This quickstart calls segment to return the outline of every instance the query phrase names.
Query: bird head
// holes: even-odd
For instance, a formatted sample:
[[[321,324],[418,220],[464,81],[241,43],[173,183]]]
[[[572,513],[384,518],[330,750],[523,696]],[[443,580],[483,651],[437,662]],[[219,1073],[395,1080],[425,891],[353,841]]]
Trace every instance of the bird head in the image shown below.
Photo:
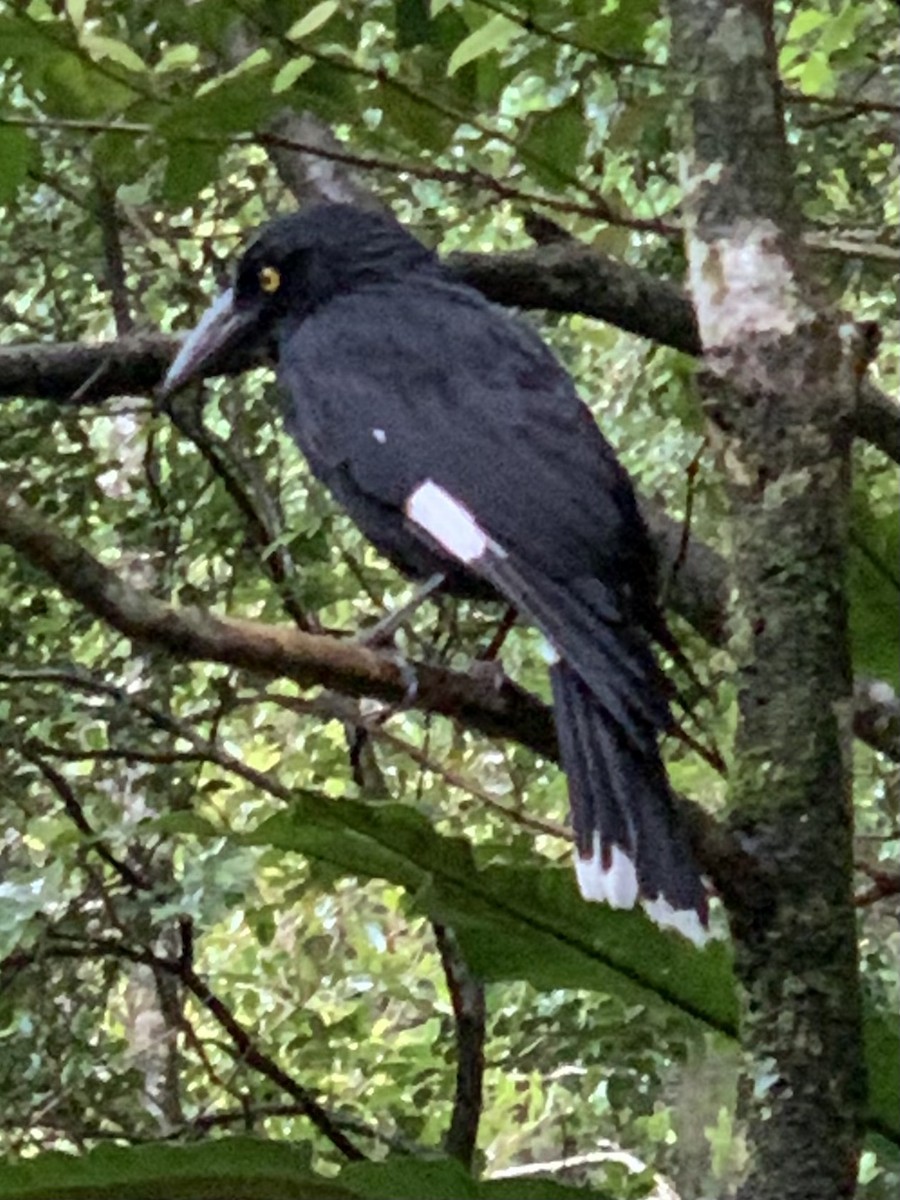
[[[217,298],[186,337],[161,386],[160,395],[165,399],[191,381],[225,371],[238,356],[245,357],[277,343],[284,321],[300,322],[333,297],[370,283],[401,277],[411,271],[437,268],[436,257],[387,213],[341,204],[320,204],[270,222],[259,231],[237,264],[233,284]]]

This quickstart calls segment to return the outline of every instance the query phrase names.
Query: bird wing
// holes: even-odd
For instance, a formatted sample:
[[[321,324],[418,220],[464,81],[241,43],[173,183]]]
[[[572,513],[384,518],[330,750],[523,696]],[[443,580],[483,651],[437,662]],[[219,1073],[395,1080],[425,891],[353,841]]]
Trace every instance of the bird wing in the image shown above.
[[[653,561],[628,479],[561,366],[533,331],[468,290],[427,277],[423,281],[363,288],[334,300],[282,338],[279,371],[287,396],[289,426],[314,467],[347,463],[359,488],[382,502],[402,509],[412,487],[426,478],[436,479],[484,521],[498,541],[523,551],[547,573],[562,578],[593,574],[626,586],[646,585],[646,562]]]
[[[646,742],[646,721],[658,730],[669,721],[664,688],[637,613],[654,604],[653,557],[629,481],[564,370],[534,332],[466,289],[432,278],[361,288],[332,301],[295,328],[282,331],[278,370],[285,394],[287,423],[314,469],[346,504],[348,487],[361,499],[352,514],[375,544],[390,544],[384,528],[392,522],[392,537],[431,541],[489,582],[536,623],[560,657],[570,662],[611,716],[628,732],[638,722],[641,743]]]

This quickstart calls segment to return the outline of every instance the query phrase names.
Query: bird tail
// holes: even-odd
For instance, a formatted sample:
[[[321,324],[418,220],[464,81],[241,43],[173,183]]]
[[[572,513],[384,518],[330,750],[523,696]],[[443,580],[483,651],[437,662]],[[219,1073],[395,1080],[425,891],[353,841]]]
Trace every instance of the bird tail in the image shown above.
[[[617,908],[632,908],[638,899],[655,922],[675,928],[699,943],[704,939],[708,923],[708,898],[675,807],[657,744],[657,729],[650,722],[642,722],[639,737],[627,732],[609,716],[575,670],[562,660],[550,667],[555,716],[562,763],[567,775],[576,847],[575,862],[579,886],[586,899],[605,901]]]
[[[646,629],[624,618],[616,595],[597,578],[561,581],[536,571],[512,552],[484,554],[478,561],[478,571],[535,623],[549,641],[555,659],[550,670],[561,761],[568,778],[576,852],[576,873],[583,896],[626,909],[639,901],[656,924],[675,927],[693,940],[702,942],[708,922],[707,895],[676,809],[658,747],[659,733],[672,727],[667,684],[652,654]]]

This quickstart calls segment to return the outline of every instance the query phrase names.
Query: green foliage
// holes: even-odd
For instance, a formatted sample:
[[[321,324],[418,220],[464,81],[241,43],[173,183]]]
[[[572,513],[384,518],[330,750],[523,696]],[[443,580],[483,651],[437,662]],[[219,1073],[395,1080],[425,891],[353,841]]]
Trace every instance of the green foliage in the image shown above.
[[[447,69],[448,75],[452,76],[463,67],[484,55],[493,52],[500,52],[508,48],[515,39],[522,34],[522,26],[502,14],[491,15],[471,33],[460,42],[450,57]]]
[[[161,1145],[132,1148],[101,1148],[78,1160],[69,1155],[47,1154],[41,1160],[0,1172],[0,1198],[8,1200],[150,1200],[164,1194],[169,1200],[212,1200],[226,1189],[230,1200],[256,1200],[260,1195],[272,1200],[514,1200],[604,1200],[605,1193],[575,1189],[544,1180],[477,1183],[453,1160],[418,1161],[400,1158],[383,1162],[354,1164],[343,1168],[338,1179],[327,1179],[309,1171],[309,1154],[299,1147],[236,1138],[198,1146],[172,1147]]]
[[[63,1154],[48,1154],[37,1161],[0,1171],[0,1195],[6,1200],[113,1200],[147,1200],[164,1194],[172,1200],[193,1200],[222,1195],[223,1188],[236,1200],[264,1195],[275,1200],[348,1200],[357,1195],[334,1182],[315,1177],[309,1170],[309,1156],[302,1148],[264,1143],[247,1139],[238,1139],[205,1145],[181,1147],[160,1145],[129,1148],[101,1147],[80,1160]]]
[[[466,841],[440,836],[423,816],[403,805],[370,805],[309,795],[296,798],[289,812],[269,818],[247,839],[310,855],[352,874],[387,879],[409,891],[414,906],[432,919],[453,927],[463,946],[468,963],[486,980],[523,979],[544,990],[561,987],[588,988],[620,996],[629,1006],[666,1002],[686,1015],[732,1033],[737,1022],[732,977],[726,948],[718,942],[699,952],[686,941],[662,932],[639,912],[617,912],[598,905],[585,910],[569,873],[536,864],[514,868],[490,863],[479,868]]]
[[[854,666],[862,673],[878,676],[900,687],[900,629],[896,620],[900,583],[900,516],[892,493],[894,480],[890,478],[884,481],[887,493],[882,501],[878,495],[880,487],[872,497],[860,488],[855,492],[854,519],[849,567]]]
[[[523,160],[531,169],[538,181],[553,188],[573,176],[582,157],[589,137],[589,131],[580,100],[573,98],[560,106],[534,115],[531,119],[519,146]]]
[[[684,1195],[724,1193],[742,1154],[731,1037],[737,1018],[728,948],[721,941],[701,953],[637,915],[584,906],[572,885],[568,845],[553,829],[565,817],[565,785],[552,763],[410,711],[369,721],[368,776],[355,774],[343,702],[217,668],[172,662],[107,630],[7,551],[0,552],[0,759],[5,777],[0,918],[3,1146],[15,1164],[0,1171],[0,1197],[289,1196],[539,1197],[640,1194],[664,1171]],[[139,330],[183,328],[200,310],[247,229],[292,203],[256,140],[280,111],[311,112],[328,121],[374,191],[443,251],[526,247],[521,213],[547,215],[578,239],[657,274],[680,278],[685,267],[674,238],[649,226],[680,220],[670,114],[685,88],[666,71],[666,22],[654,0],[304,2],[32,1],[0,15],[0,267],[4,342],[91,342],[116,335],[111,292],[117,238],[126,282],[115,297]],[[188,400],[177,424],[140,392],[97,408],[4,397],[0,410],[0,471],[29,503],[127,579],[169,601],[281,624],[298,618],[350,634],[402,600],[408,589],[316,488],[277,425],[273,388],[258,378],[209,386],[202,418]],[[805,0],[777,28],[798,191],[811,232],[844,248],[817,252],[815,264],[833,299],[885,332],[874,378],[888,392],[898,380],[892,261],[866,249],[895,246],[894,132],[874,75],[897,38],[885,6]],[[688,478],[703,435],[687,360],[578,315],[541,322],[635,477],[679,516],[692,496],[692,535],[728,551],[712,451]],[[850,577],[856,670],[896,680],[898,531],[894,476],[874,452],[858,456]],[[431,924],[452,925],[467,963],[488,983],[485,1096],[473,1174],[440,1155],[453,1108],[456,1022]],[[871,1124],[896,1137],[896,930],[883,904],[863,912],[861,944],[872,1003],[866,1027]],[[348,1166],[268,1076],[258,1074],[197,995],[123,954],[148,948],[174,962],[189,944],[192,967],[263,1052],[334,1111],[373,1162]],[[497,613],[463,603],[420,613],[404,645],[412,655],[465,666],[495,633]],[[896,850],[897,776],[885,759],[860,754],[856,796],[864,864],[889,864]],[[726,747],[736,715],[726,656],[679,629],[702,677],[721,682],[699,715],[704,732]],[[672,782],[715,812],[722,810],[724,783],[682,747],[669,747]],[[631,1155],[628,1165],[596,1161],[553,1181],[491,1175],[609,1144]],[[534,637],[516,629],[502,650],[505,667],[532,690],[547,687]],[[869,1143],[860,1195],[893,1195],[896,1166],[882,1142]],[[810,102],[840,97],[868,101],[860,111]],[[115,239],[99,213],[111,192]]]
[[[31,143],[25,131],[15,127],[0,128],[0,204],[8,202],[14,198],[19,186],[26,178],[32,151]]]

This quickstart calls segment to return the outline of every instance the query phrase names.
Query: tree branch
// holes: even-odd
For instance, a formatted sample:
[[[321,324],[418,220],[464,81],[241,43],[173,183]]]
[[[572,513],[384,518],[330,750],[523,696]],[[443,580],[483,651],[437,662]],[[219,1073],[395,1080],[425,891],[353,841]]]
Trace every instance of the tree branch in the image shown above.
[[[390,654],[380,654],[348,639],[310,634],[288,627],[222,617],[193,608],[175,608],[131,586],[35,514],[21,500],[0,491],[0,538],[53,578],[59,589],[122,633],[138,642],[151,644],[179,658],[218,662],[271,678],[283,676],[306,686],[317,684],[352,696],[369,696],[402,702],[409,688],[404,669]],[[554,753],[554,740],[547,710],[537,699],[507,680],[498,686],[428,664],[417,664],[417,705],[429,711],[455,717],[490,737],[512,737],[543,753]]]
[[[341,1154],[351,1161],[361,1161],[366,1157],[335,1124],[330,1115],[314,1098],[311,1093],[288,1074],[269,1056],[261,1051],[251,1036],[230,1010],[215,994],[203,978],[187,963],[168,964],[163,960],[159,965],[172,971],[187,990],[212,1016],[231,1038],[241,1061],[268,1078],[300,1104],[311,1122]]]
[[[198,609],[173,607],[128,584],[30,510],[22,501],[0,491],[0,539],[52,578],[61,591],[125,635],[182,659],[222,663],[268,678],[287,677],[304,686],[319,685],[352,696],[379,697],[396,703],[408,700],[408,669],[389,654],[379,654],[353,641],[216,615]],[[551,713],[542,702],[506,678],[499,683],[423,663],[415,663],[416,708],[458,719],[464,726],[489,736],[514,740],[549,758],[557,758],[557,748]],[[679,802],[697,858],[723,894],[735,895],[751,870],[751,859],[719,823],[696,804],[683,799]]]
[[[274,505],[247,463],[232,453],[229,444],[210,430],[204,422],[200,405],[175,396],[168,407],[171,420],[180,433],[193,443],[208,465],[214,476],[220,480],[244,521],[247,536],[258,551],[261,568],[274,584],[286,612],[300,629],[314,631],[317,626],[315,619],[305,612],[298,599],[298,578],[292,556],[282,540],[283,532]]]
[[[701,351],[694,310],[685,293],[676,285],[571,241],[500,254],[453,254],[446,259],[449,272],[498,303],[565,313],[578,312],[695,356]],[[177,349],[178,339],[161,334],[145,334],[95,346],[78,343],[51,345],[36,343],[0,348],[0,396],[53,400],[62,404],[95,404],[117,395],[149,394],[161,379]],[[863,381],[855,421],[856,433],[900,463],[900,405],[869,381]],[[259,362],[236,356],[228,373],[237,374]]]
[[[390,654],[379,654],[353,641],[225,617],[189,608],[175,608],[125,583],[83,549],[60,534],[19,501],[0,492],[0,538],[49,575],[63,592],[119,631],[141,643],[149,643],[179,658],[225,663],[268,678],[287,677],[305,686],[318,684],[349,695],[377,697],[394,702],[402,701],[409,687],[405,672]],[[551,756],[556,748],[547,708],[538,700],[506,679],[499,687],[467,675],[424,664],[416,664],[418,707],[455,718],[489,736],[513,738]]]
[[[149,595],[127,586],[114,574],[27,509],[22,502],[0,491],[0,538],[48,573],[62,590],[126,635],[162,646],[178,656],[227,663],[272,676],[283,675],[306,685],[315,683],[352,696],[375,696],[396,702],[403,699],[408,686],[395,661],[349,641],[215,616],[188,609],[175,610]],[[507,680],[497,690],[469,676],[422,664],[416,667],[418,685],[417,704],[427,710],[451,716],[491,737],[510,737],[548,756],[555,754],[555,740],[547,710],[540,702]],[[676,608],[709,640],[720,645],[725,637],[724,604],[727,588],[727,569],[724,560],[710,547],[690,542],[687,556],[669,591]],[[859,686],[853,726],[858,736],[896,761],[900,761],[897,702],[888,685],[869,680]],[[645,507],[665,564],[676,557],[681,539],[680,525],[657,510]]]
[[[37,753],[30,744],[19,749],[22,756],[34,766],[60,799],[69,818],[101,860],[111,868],[124,884],[133,889],[145,891],[149,889],[149,883],[126,862],[115,855],[97,834],[86,817],[82,806],[68,780]]]

